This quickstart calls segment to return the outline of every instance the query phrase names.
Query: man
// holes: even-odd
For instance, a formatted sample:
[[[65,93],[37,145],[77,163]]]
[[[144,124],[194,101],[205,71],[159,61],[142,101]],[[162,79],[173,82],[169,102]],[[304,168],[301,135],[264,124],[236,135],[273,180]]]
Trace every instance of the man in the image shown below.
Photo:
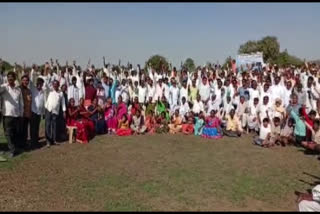
[[[68,93],[67,91],[68,96],[68,100],[71,100],[69,99],[73,98],[75,102],[75,106],[79,106],[80,98],[81,98],[80,96],[80,92],[79,87],[78,89],[76,82],[77,84],[77,79],[74,75],[74,77],[72,77],[72,83],[68,88]]]
[[[49,94],[48,98],[45,105],[46,112],[45,117],[45,127],[46,131],[47,147],[50,147],[50,145],[55,145],[56,143],[56,132],[57,118],[59,114],[60,108],[61,105],[64,113],[64,119],[66,116],[65,111],[66,113],[66,107],[62,93],[59,92],[59,82],[54,80],[53,85],[53,89]]]
[[[25,75],[21,77],[21,83],[20,87],[22,94],[24,106],[24,110],[21,124],[19,124],[20,128],[20,132],[21,142],[20,142],[22,147],[25,149],[27,149],[28,145],[27,144],[28,133],[29,129],[29,125],[31,117],[31,101],[32,103],[31,91],[28,87],[29,83],[29,77]]]
[[[270,100],[271,103],[275,103],[273,102],[278,98],[280,98],[282,101],[284,98],[284,89],[285,89],[283,85],[280,84],[280,82],[281,78],[278,76],[277,75],[274,79],[274,86],[273,84],[270,88],[271,99]]]
[[[210,94],[210,85],[208,84],[207,77],[203,77],[202,82],[199,87],[199,94],[201,97],[201,99],[205,106],[206,105],[207,105],[208,100],[209,102]]]
[[[5,136],[7,140],[10,152],[9,157],[14,157],[18,152],[19,135],[18,130],[18,124],[22,122],[21,119],[23,117],[24,107],[22,93],[20,87],[16,86],[15,87],[16,75],[14,72],[9,72],[7,75],[7,79],[8,83],[0,86],[0,94],[2,97],[2,106],[3,120],[3,124]]]
[[[194,100],[192,109],[193,113],[198,114],[202,111],[204,112],[204,105],[201,99],[201,96],[199,95],[197,95],[197,99],[195,100]]]
[[[171,110],[171,113],[174,113],[176,107],[178,107],[179,97],[179,89],[176,84],[176,82],[177,81],[173,80],[172,85],[169,90],[169,102]]]
[[[147,86],[146,88],[144,80],[141,80],[141,83],[139,87],[138,88],[138,100],[140,104],[140,105],[144,105],[146,103],[147,91]]]
[[[222,99],[218,100],[216,94],[212,94],[211,96],[211,100],[208,102],[208,106],[207,115],[210,115],[210,113],[212,110],[219,111],[220,105],[222,104],[222,100],[220,100]]]
[[[186,102],[186,97],[183,96],[182,99],[182,101],[181,101],[179,109],[180,115],[181,116],[184,118],[185,117],[188,112],[189,114],[190,108],[188,102]]]
[[[226,136],[233,137],[240,137],[242,132],[241,123],[238,118],[235,114],[235,110],[233,109],[231,109],[229,114],[227,115],[226,120],[227,120],[226,129],[222,131]]]
[[[110,94],[109,96],[110,87],[109,84],[109,80],[107,76],[105,75],[103,76],[102,87],[104,88],[105,94],[105,99],[106,101],[108,97],[109,99]]]
[[[39,130],[41,118],[44,114],[44,107],[45,101],[44,92],[42,88],[44,83],[44,81],[41,77],[37,79],[36,88],[33,84],[31,80],[30,82],[31,96],[32,97],[31,108],[32,111],[31,116],[30,127],[31,143],[30,145],[31,149],[35,147],[38,143],[39,137]]]
[[[94,81],[91,77],[88,81],[87,86],[85,88],[85,99],[86,101],[90,101],[90,104],[94,98],[96,98],[97,91],[96,90],[93,85],[94,83]]]
[[[182,98],[185,97],[185,99],[188,99],[188,92],[187,85],[187,81],[183,81],[182,83],[182,87],[180,89],[180,93],[179,91],[180,97],[180,103],[182,102]]]
[[[317,185],[312,189],[311,193],[304,193],[296,192],[296,193],[298,197],[298,203],[299,211],[302,212],[320,212],[320,185]]]

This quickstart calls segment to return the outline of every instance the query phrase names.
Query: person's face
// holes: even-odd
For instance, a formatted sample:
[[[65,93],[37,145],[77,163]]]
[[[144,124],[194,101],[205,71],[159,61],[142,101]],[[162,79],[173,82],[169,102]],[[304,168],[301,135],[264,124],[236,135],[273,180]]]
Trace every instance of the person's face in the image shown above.
[[[280,124],[280,121],[274,121],[274,124],[277,128]]]
[[[144,87],[145,85],[145,83],[142,79],[141,84],[141,86]]]
[[[289,90],[290,90],[292,86],[292,85],[291,81],[288,81],[286,85],[288,91]]]
[[[136,116],[139,117],[140,117],[141,114],[140,111],[136,111]]]
[[[277,101],[276,104],[277,107],[280,107],[281,106],[281,102]]]
[[[312,85],[313,81],[313,80],[309,78],[308,81],[308,85]]]
[[[259,101],[256,99],[254,99],[254,105],[257,105]]]
[[[254,81],[252,83],[252,88],[255,89],[257,88],[257,83],[258,82]]]
[[[70,102],[70,106],[73,107],[75,106],[75,100],[72,98],[71,97],[69,104]]]
[[[266,105],[268,103],[269,99],[268,97],[264,97],[263,99],[263,103]]]
[[[268,122],[264,121],[266,122],[263,122],[263,126],[266,128],[268,126]]]
[[[203,78],[202,82],[203,84],[207,84],[207,79],[205,78]]]
[[[268,83],[264,84],[264,89],[265,93],[269,88],[269,85],[267,84]]]
[[[152,103],[152,99],[154,98],[150,97],[149,98],[149,103]]]
[[[91,86],[93,86],[93,82],[94,84],[93,80],[89,80],[90,87]]]
[[[113,79],[109,79],[109,84],[112,85],[113,83]]]
[[[118,103],[122,103],[122,97],[120,95],[118,98]]]
[[[199,102],[201,98],[200,95],[197,95],[197,101]]]
[[[230,113],[231,118],[233,118],[235,113],[235,111],[233,110],[231,110]]]
[[[223,81],[219,80],[217,82],[219,88],[223,87],[222,86],[222,82]]]
[[[175,116],[178,117],[179,115],[179,111],[177,109],[175,112]]]
[[[61,88],[62,93],[63,92],[66,92],[67,87],[65,86],[67,85],[63,85]]]
[[[39,81],[37,81],[37,89],[40,90],[41,90],[43,86],[43,82]]]
[[[73,79],[72,82],[73,85],[76,85],[77,80],[75,79]]]
[[[56,81],[54,81],[53,84],[53,89],[57,91],[59,87],[59,83]]]
[[[240,98],[240,102],[243,103],[244,103],[245,99],[242,95]]]
[[[135,97],[134,100],[135,103],[138,103],[138,97]]]
[[[213,117],[215,116],[215,111],[213,109],[210,113],[210,116]]]
[[[25,77],[25,78],[22,79],[21,83],[23,87],[28,87],[29,83],[29,79]]]
[[[216,98],[216,95],[214,95],[211,97],[211,98],[213,102]]]
[[[94,98],[92,102],[94,104],[92,105],[97,105],[97,103],[98,103],[96,98]]]
[[[195,87],[196,85],[196,81],[194,79],[192,82],[192,86]]]
[[[292,98],[292,102],[293,104],[297,104],[298,100],[297,96],[293,96]]]
[[[278,77],[275,78],[275,83],[276,85],[279,84],[280,80],[280,78]]]

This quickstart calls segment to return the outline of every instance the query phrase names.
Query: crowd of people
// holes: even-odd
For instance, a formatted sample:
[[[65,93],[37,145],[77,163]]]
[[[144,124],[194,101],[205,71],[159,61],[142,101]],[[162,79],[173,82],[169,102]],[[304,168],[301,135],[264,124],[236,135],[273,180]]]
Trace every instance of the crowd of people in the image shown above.
[[[89,63],[86,69],[82,70],[74,61],[72,65],[61,66],[57,60],[46,62],[44,67],[33,65],[28,69],[25,65],[19,70],[16,66],[13,72],[1,68],[0,83],[0,91],[3,126],[11,158],[24,150],[31,149],[37,145],[39,140],[39,129],[41,120],[45,119],[45,136],[48,147],[67,140],[67,126],[76,127],[76,142],[86,144],[96,135],[104,134],[121,136],[168,133],[173,134],[179,133],[217,140],[226,136],[236,138],[253,132],[254,136],[252,143],[265,148],[276,146],[296,145],[320,153],[320,66],[306,62],[301,66],[280,66],[269,64],[263,66],[247,65],[238,69],[234,60],[224,69],[220,65],[198,66],[194,72],[182,67],[179,71],[175,68],[162,67],[156,70],[150,65],[142,69],[139,64],[135,69],[130,63],[126,66],[112,66],[106,63],[103,57],[103,69],[97,69]]]

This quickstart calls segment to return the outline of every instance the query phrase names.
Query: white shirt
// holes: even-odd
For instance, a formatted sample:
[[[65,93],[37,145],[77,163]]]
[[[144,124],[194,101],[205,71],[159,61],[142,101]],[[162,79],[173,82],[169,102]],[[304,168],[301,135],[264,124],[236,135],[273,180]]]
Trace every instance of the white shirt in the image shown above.
[[[139,103],[145,103],[147,94],[147,87],[138,86],[138,97]]]
[[[72,97],[75,101],[75,106],[79,106],[80,98],[80,92],[79,88],[74,86],[75,85],[70,85],[72,86],[69,86],[67,91],[68,99],[69,101]]]
[[[179,112],[181,116],[185,116],[187,112],[188,113],[190,110],[190,108],[187,102],[186,101],[183,105],[182,103],[183,102],[181,102],[179,110]]]
[[[157,84],[154,98],[154,102],[156,99],[157,101],[159,97],[161,99],[163,95],[164,84],[163,83],[161,87],[160,84]]]
[[[65,113],[66,109],[63,93],[58,91],[53,90],[51,91],[50,91],[46,104],[45,103],[45,108],[50,112],[54,114],[58,115],[60,110],[60,106],[62,105],[62,109]]]
[[[35,86],[31,85],[30,90],[31,90],[32,98],[32,112],[38,115],[42,115],[44,114],[44,110],[45,100],[44,92],[41,88],[40,92]]]
[[[168,100],[169,103],[170,97],[170,87],[166,84],[163,83],[164,93],[165,98]]]
[[[213,110],[217,110],[218,112],[221,103],[222,103],[221,99],[219,100],[217,100],[217,97],[216,99],[212,101],[213,100],[209,100],[208,105],[208,109],[207,114],[211,114],[209,113]]]
[[[210,87],[208,83],[205,85],[204,85],[201,83],[199,87],[199,93],[201,97],[201,100],[204,101],[208,99],[209,99],[210,95]]]
[[[150,86],[148,83],[147,89],[147,93],[148,91],[147,96],[148,96],[147,98],[148,100],[150,96],[151,97],[153,98],[155,94],[155,87],[154,86]]]
[[[204,111],[204,106],[202,101],[198,102],[196,99],[193,104],[193,109],[192,109],[194,113],[200,113],[200,111]]]
[[[178,104],[179,94],[179,88],[177,87],[171,86],[169,90],[170,96],[169,94],[170,100],[170,105],[175,106],[179,105]]]
[[[24,107],[21,89],[18,87],[17,86],[11,87],[7,84],[4,84],[0,86],[0,93],[2,97],[2,112],[4,116],[21,117],[23,116]]]
[[[190,100],[189,99],[188,93],[188,89],[183,87],[181,87],[180,90],[180,103],[182,103],[182,97],[185,97],[186,101]]]
[[[267,127],[264,127],[263,123],[260,127],[259,139],[264,140],[265,140],[267,136],[271,131],[271,128],[269,123]]]

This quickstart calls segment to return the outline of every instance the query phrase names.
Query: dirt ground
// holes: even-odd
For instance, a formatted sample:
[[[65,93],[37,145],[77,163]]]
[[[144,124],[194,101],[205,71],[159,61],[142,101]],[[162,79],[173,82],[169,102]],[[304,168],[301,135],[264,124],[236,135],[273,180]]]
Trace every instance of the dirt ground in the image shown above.
[[[265,149],[252,145],[252,136],[246,136],[239,138],[224,138],[220,140],[209,140],[194,136],[172,135],[155,135],[151,136],[118,137],[114,136],[99,136],[87,145],[73,144],[66,144],[35,150],[21,155],[8,162],[0,163],[0,211],[7,211],[236,211],[293,211],[297,209],[294,192],[295,190],[304,192],[320,180],[319,162],[314,155],[305,155],[303,149],[292,147]]]

